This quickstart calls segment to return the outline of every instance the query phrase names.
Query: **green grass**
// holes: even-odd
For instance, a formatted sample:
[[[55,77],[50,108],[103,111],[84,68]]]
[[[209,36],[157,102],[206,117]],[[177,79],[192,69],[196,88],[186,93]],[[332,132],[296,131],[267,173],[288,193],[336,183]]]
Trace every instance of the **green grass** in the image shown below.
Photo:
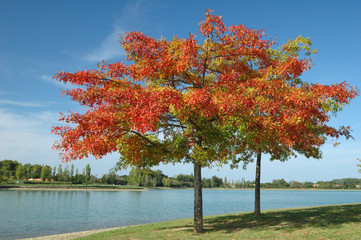
[[[264,211],[260,217],[256,217],[251,213],[232,214],[215,216],[205,217],[204,222],[204,234],[197,234],[193,232],[193,223],[192,219],[187,219],[156,223],[151,224],[128,227],[106,232],[104,232],[76,239],[133,239],[131,240],[141,239],[219,239],[223,240],[228,239],[361,239],[361,204],[329,206],[306,208]]]

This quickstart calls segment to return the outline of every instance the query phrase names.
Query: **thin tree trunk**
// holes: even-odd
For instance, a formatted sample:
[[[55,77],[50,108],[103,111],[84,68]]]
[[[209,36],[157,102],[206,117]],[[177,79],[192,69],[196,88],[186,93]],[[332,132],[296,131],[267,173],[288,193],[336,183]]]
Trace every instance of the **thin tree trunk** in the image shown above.
[[[257,153],[256,171],[255,186],[255,207],[254,212],[255,216],[259,216],[261,214],[260,197],[260,187],[261,169],[261,153]]]
[[[201,170],[201,164],[197,161],[194,160],[194,231],[197,233],[202,233],[203,231],[203,220],[202,201],[202,191]]]

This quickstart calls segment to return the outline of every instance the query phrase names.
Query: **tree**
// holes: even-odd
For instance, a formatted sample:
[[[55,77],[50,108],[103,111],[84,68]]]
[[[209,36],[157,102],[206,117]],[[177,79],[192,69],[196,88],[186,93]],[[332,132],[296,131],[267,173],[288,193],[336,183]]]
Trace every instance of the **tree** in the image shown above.
[[[1,175],[5,176],[7,180],[15,176],[17,166],[21,163],[18,162],[13,160],[3,160],[1,161],[0,162],[0,171]]]
[[[227,177],[224,177],[223,184],[223,188],[228,188],[228,186]]]
[[[310,39],[299,36],[294,40],[290,40],[277,50],[270,50],[269,55],[272,60],[283,64],[262,69],[259,73],[259,82],[267,81],[269,85],[267,89],[257,87],[251,91],[266,91],[267,95],[260,95],[263,101],[256,103],[254,107],[252,120],[245,126],[243,134],[243,144],[244,148],[242,160],[245,165],[256,158],[255,195],[255,215],[260,215],[260,193],[261,159],[262,153],[271,154],[271,160],[287,161],[291,156],[296,156],[296,153],[304,155],[308,158],[312,157],[318,159],[322,157],[320,149],[328,137],[338,139],[341,135],[351,139],[350,128],[342,126],[338,129],[327,125],[330,118],[352,99],[358,95],[358,91],[344,82],[340,84],[329,85],[315,84],[309,84],[301,81],[300,77],[304,71],[309,70],[313,64],[310,55],[317,52],[311,48],[312,43]],[[262,106],[265,102],[269,103],[270,111],[265,111]],[[232,162],[237,166],[238,162]]]
[[[15,175],[16,173],[16,179],[19,180],[23,180],[23,179],[25,176],[25,168],[21,165],[23,164],[19,163],[16,169]]]
[[[64,170],[63,173],[63,180],[66,182],[70,181],[69,180],[70,174],[69,167],[70,166],[66,165]]]
[[[53,167],[52,178],[55,180],[53,181],[57,180],[58,180],[58,179],[56,175],[56,166]]]
[[[156,186],[163,186],[163,181],[162,183],[163,179],[167,176],[163,174],[161,170],[156,170],[156,178],[157,182]]]
[[[192,163],[194,168],[194,232],[203,232],[202,187],[201,168],[225,164],[229,161],[236,162],[240,159],[239,154],[247,151],[249,144],[263,138],[262,130],[258,133],[256,129],[268,129],[267,134],[275,133],[280,136],[285,133],[287,137],[279,137],[277,143],[269,141],[274,146],[279,143],[283,146],[295,144],[288,138],[289,133],[300,133],[303,129],[290,130],[298,120],[291,117],[294,110],[293,105],[305,103],[298,96],[307,98],[297,85],[283,81],[280,76],[295,76],[309,66],[307,62],[290,54],[283,59],[274,57],[282,54],[272,49],[274,42],[268,39],[263,39],[263,32],[249,29],[242,25],[226,28],[220,16],[213,15],[209,9],[200,25],[201,36],[198,41],[193,33],[186,39],[175,37],[169,41],[163,38],[156,40],[150,36],[137,32],[125,33],[120,41],[126,53],[128,64],[121,62],[110,63],[102,62],[97,70],[86,70],[73,73],[59,72],[54,77],[62,82],[80,86],[62,92],[87,108],[84,114],[71,112],[67,115],[63,113],[59,120],[69,125],[54,127],[52,131],[62,139],[54,144],[54,148],[61,151],[61,157],[65,162],[86,157],[90,155],[100,158],[109,153],[117,151],[122,155],[116,167],[125,168],[129,166],[150,167],[163,163]],[[299,115],[310,111],[307,104]],[[302,86],[307,90],[318,86]],[[278,129],[281,124],[290,126]],[[312,118],[307,115],[301,120]],[[262,146],[269,143],[264,141]]]
[[[57,177],[58,175],[58,181],[63,181],[63,173],[62,166],[60,163],[58,167],[58,172]]]
[[[35,164],[31,166],[31,176],[33,179],[38,178],[42,177],[41,176],[41,174],[42,166],[38,164]]]
[[[360,168],[358,171],[360,174],[361,172],[361,164],[356,165]],[[361,159],[357,159],[360,163],[361,163]]]
[[[27,163],[23,165],[24,170],[25,174],[24,178],[25,177],[27,179],[29,179],[31,175],[31,164]]]
[[[52,170],[50,166],[46,165],[44,166],[43,164],[41,171],[41,177],[42,181],[46,181],[47,179],[49,182],[52,176],[52,174],[51,170]]]
[[[223,186],[223,182],[222,178],[218,178],[218,177],[214,175],[213,177],[212,175],[211,182],[211,187],[214,188],[222,187]]]
[[[74,174],[74,166],[75,165],[71,164],[71,168],[70,173],[71,182],[73,182]]]
[[[91,174],[91,169],[89,164],[86,165],[85,174],[85,176],[86,186],[89,180],[90,180]]]

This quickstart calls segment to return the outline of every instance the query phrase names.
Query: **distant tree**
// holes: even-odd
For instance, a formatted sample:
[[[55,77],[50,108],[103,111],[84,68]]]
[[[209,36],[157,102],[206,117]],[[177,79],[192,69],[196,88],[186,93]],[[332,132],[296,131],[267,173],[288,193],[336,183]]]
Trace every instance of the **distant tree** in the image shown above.
[[[99,182],[104,184],[107,183],[108,183],[108,177],[109,179],[108,174],[103,174],[103,176],[98,180]]]
[[[213,188],[217,188],[222,186],[223,184],[223,182],[222,178],[218,178],[217,176],[212,176],[211,181],[211,187]]]
[[[272,186],[276,188],[288,188],[289,186],[289,185],[283,178],[281,179],[276,179],[272,181]]]
[[[202,185],[204,188],[208,188],[212,187],[211,179],[207,178],[202,178]]]
[[[32,165],[28,163],[24,164],[23,166],[25,174],[24,178],[25,177],[27,179],[29,179],[31,176],[31,169]]]
[[[123,176],[116,175],[117,181],[118,184],[121,185],[127,185],[128,183],[128,176],[126,175],[121,175]]]
[[[289,187],[292,188],[303,188],[304,187],[304,183],[300,182],[298,182],[293,180],[289,182]]]
[[[62,166],[60,163],[58,167],[58,172],[57,177],[58,175],[58,181],[63,181],[63,173]]]
[[[89,164],[86,165],[85,176],[86,184],[89,182],[91,174],[91,169]]]
[[[191,173],[190,175],[184,174],[178,174],[175,178],[176,181],[178,182],[177,184],[178,186],[178,183],[179,183],[180,188],[181,187],[193,187],[194,185],[194,177]],[[175,184],[174,180],[173,183],[174,184]]]
[[[52,170],[50,166],[46,165],[44,166],[43,164],[41,172],[41,177],[42,181],[46,181],[46,180],[50,181],[52,176]]]
[[[129,180],[128,180],[130,185],[136,186],[140,186],[141,184],[141,176],[140,169],[136,167],[132,167],[129,174]]]
[[[167,176],[163,174],[161,170],[156,170],[156,176],[157,182],[156,186],[160,187],[163,186],[163,179]]]
[[[68,182],[70,177],[70,173],[68,164],[67,163],[63,172],[63,180],[66,182]]]
[[[171,179],[170,179],[166,177],[162,179],[163,186],[166,187],[171,187],[172,186],[172,182]]]
[[[44,181],[46,180],[46,170],[44,165],[42,165],[41,174],[41,176],[40,176],[43,182]]]
[[[23,164],[19,163],[16,169],[16,179],[19,180],[23,180],[25,176],[25,168],[21,165]]]
[[[84,183],[85,183],[85,169],[83,169],[83,174],[79,173],[79,171],[80,170],[76,169],[75,177],[75,181],[74,179],[75,183],[79,184]]]
[[[19,163],[17,161],[11,160],[4,160],[0,161],[0,167],[1,175],[5,176],[8,180],[9,179],[15,176],[16,169]]]
[[[32,164],[31,171],[31,176],[33,179],[40,178],[41,176],[41,172],[42,166],[38,164],[34,164],[33,166]]]
[[[56,170],[56,166],[54,166],[53,169],[52,174],[52,178],[54,181],[57,180]]]
[[[74,165],[72,164],[71,163],[70,176],[71,181],[73,181],[74,175]]]
[[[228,184],[227,177],[224,177],[223,186],[225,188],[229,187],[228,186]]]
[[[116,173],[115,171],[110,171],[108,175],[106,176],[108,177],[107,182],[109,184],[117,184]]]
[[[304,187],[307,188],[314,188],[314,183],[309,181],[305,181],[307,182],[304,182]]]

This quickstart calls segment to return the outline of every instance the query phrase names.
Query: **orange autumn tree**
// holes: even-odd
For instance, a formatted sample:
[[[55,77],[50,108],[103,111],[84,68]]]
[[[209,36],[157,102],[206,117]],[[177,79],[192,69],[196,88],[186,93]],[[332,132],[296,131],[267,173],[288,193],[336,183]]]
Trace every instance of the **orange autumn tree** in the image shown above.
[[[309,84],[301,81],[300,77],[302,73],[313,65],[310,55],[318,51],[311,49],[312,41],[307,38],[303,38],[300,36],[294,40],[290,40],[279,49],[275,50],[271,50],[272,58],[282,62],[286,62],[291,58],[296,59],[302,63],[296,71],[288,72],[283,72],[281,67],[276,72],[270,67],[258,81],[270,81],[278,86],[268,89],[266,96],[263,88],[254,90],[264,92],[258,96],[269,104],[270,111],[259,111],[260,107],[255,104],[253,120],[247,124],[243,132],[243,157],[242,161],[245,166],[256,157],[255,200],[255,214],[260,216],[260,179],[261,157],[262,153],[270,154],[271,160],[287,161],[291,156],[304,155],[308,158],[312,157],[318,159],[322,157],[320,147],[325,143],[327,138],[331,138],[338,139],[341,135],[347,138],[353,138],[350,134],[350,127],[341,126],[339,129],[326,125],[329,121],[337,112],[342,110],[342,107],[358,94],[357,90],[345,83],[331,85]],[[238,166],[239,160],[231,166]]]
[[[296,122],[306,114],[306,119],[321,119],[323,115],[322,108],[327,106],[325,101],[307,97],[309,92],[323,96],[329,90],[323,86],[302,84],[292,79],[311,66],[308,62],[289,52],[289,49],[272,50],[274,42],[269,39],[264,39],[263,31],[251,30],[242,25],[225,26],[220,16],[213,15],[209,9],[200,25],[201,38],[189,33],[189,38],[155,39],[148,35],[137,32],[125,33],[120,42],[125,50],[127,62],[101,63],[96,70],[86,70],[73,73],[63,72],[56,74],[55,78],[63,82],[80,86],[63,92],[87,108],[87,112],[63,114],[60,119],[68,125],[53,127],[53,133],[60,136],[60,140],[54,144],[54,148],[60,151],[64,162],[91,156],[101,158],[110,152],[119,152],[121,156],[117,166],[124,168],[130,166],[149,167],[164,163],[192,163],[194,167],[194,232],[203,232],[201,168],[244,160],[243,155],[256,145],[277,153],[278,146],[282,146],[282,152],[293,148],[297,141],[297,134],[301,133],[304,126],[298,126]],[[348,85],[344,84],[338,93],[331,96],[348,100],[352,95]],[[301,111],[297,106],[301,103],[305,103],[305,108]],[[322,126],[323,131],[333,131],[333,129]],[[300,146],[300,151],[309,147],[307,141],[305,146]]]

